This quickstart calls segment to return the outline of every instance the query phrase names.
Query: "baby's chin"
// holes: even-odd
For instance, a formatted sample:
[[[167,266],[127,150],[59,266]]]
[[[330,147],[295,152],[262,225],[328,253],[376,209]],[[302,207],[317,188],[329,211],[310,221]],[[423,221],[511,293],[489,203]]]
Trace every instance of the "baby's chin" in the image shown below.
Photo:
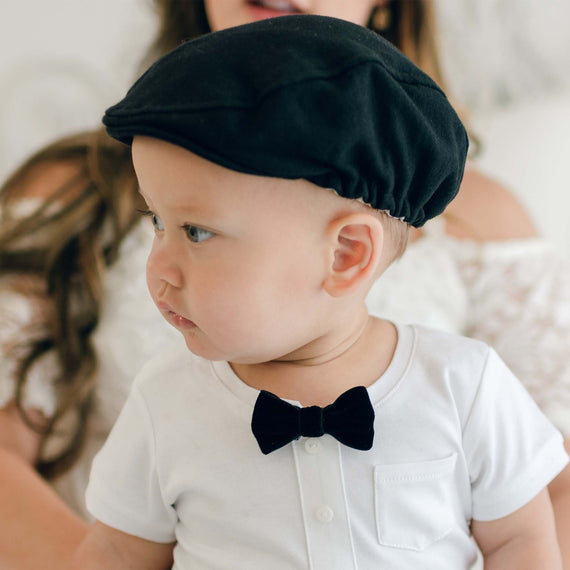
[[[180,331],[184,338],[186,346],[194,355],[211,361],[226,361],[230,360],[230,355],[228,352],[221,350],[207,342],[200,333],[200,329],[196,327],[193,331]]]
[[[274,360],[270,357],[266,358],[259,354],[252,355],[250,354],[244,355],[237,351],[225,351],[213,346],[209,346],[197,339],[195,334],[183,333],[184,338],[187,349],[194,355],[209,361],[222,361],[245,366],[250,365],[258,365],[267,363]]]

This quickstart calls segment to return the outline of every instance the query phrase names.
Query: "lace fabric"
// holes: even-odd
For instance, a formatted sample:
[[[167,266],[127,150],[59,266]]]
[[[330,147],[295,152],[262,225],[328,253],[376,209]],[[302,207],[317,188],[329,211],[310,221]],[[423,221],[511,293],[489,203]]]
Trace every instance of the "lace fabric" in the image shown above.
[[[566,435],[570,435],[570,295],[570,265],[541,239],[516,242],[492,243],[479,245],[457,242],[452,245],[469,297],[470,309],[463,333],[491,344],[525,386],[537,403],[556,426]]]
[[[400,261],[389,269],[377,282],[368,296],[367,303],[371,313],[402,322],[414,322],[480,339],[493,347],[522,382],[546,415],[566,436],[570,435],[570,265],[545,241],[538,239],[515,241],[476,243],[468,240],[457,240],[442,233],[439,224],[432,224],[425,236],[412,245]]]
[[[439,229],[439,225],[431,224],[425,226],[427,232],[424,237],[410,244],[403,256],[389,267],[373,286],[367,297],[366,301],[370,314],[403,323],[416,323],[453,333],[459,333],[463,330],[469,309],[467,292],[453,252],[449,246],[448,238]]]

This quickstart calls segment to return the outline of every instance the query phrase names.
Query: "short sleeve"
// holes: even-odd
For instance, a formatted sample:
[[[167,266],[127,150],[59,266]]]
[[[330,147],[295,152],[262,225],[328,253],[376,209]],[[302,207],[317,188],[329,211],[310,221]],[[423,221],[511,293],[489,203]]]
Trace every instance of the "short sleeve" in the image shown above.
[[[177,517],[174,507],[166,503],[163,499],[156,460],[154,431],[146,403],[142,395],[135,384],[124,407],[105,444],[94,460],[86,495],[87,508],[94,517],[105,524],[119,530],[154,542],[167,543],[175,541],[174,529],[177,521]]]
[[[495,352],[490,349],[478,390],[463,433],[463,442],[471,480],[473,504],[473,518],[481,521],[497,519],[512,513],[533,499],[566,465],[568,458],[563,446],[562,436],[543,414],[524,388]]]
[[[472,485],[473,518],[482,521],[497,519],[512,513],[534,498],[566,465],[568,457],[564,450],[562,436],[542,413],[523,387],[494,351],[490,350],[478,390],[469,414],[463,433],[464,447]]]

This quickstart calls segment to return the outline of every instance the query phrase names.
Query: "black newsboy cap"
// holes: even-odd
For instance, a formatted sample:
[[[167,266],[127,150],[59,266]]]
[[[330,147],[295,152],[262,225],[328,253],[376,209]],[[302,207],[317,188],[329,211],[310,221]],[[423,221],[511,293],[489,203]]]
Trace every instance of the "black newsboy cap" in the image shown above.
[[[465,129],[440,88],[387,41],[363,27],[333,18],[302,15],[274,18],[209,34],[185,43],[159,60],[135,83],[122,101],[107,110],[103,120],[111,136],[129,145],[136,134],[150,136],[174,143],[222,166],[245,173],[291,179],[304,178],[324,188],[332,188],[343,197],[362,200],[377,209],[385,210],[417,227],[440,213],[459,190],[469,143]]]

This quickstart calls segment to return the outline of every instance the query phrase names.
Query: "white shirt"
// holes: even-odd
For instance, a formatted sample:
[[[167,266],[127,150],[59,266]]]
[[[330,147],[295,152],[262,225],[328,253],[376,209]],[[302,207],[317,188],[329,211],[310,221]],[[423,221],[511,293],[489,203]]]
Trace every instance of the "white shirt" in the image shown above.
[[[420,328],[399,325],[397,349],[388,370],[368,390],[376,412],[374,448],[364,452],[345,447],[328,435],[318,438],[301,438],[264,457],[250,429],[251,416],[258,391],[241,382],[227,363],[205,361],[179,347],[152,361],[144,368],[104,448],[96,458],[87,494],[88,508],[98,520],[128,533],[159,542],[177,541],[174,568],[277,570],[371,570],[376,568],[438,570],[469,568],[477,556],[469,531],[470,519],[490,520],[506,516],[532,499],[568,462],[561,438],[496,354],[481,342]]]

